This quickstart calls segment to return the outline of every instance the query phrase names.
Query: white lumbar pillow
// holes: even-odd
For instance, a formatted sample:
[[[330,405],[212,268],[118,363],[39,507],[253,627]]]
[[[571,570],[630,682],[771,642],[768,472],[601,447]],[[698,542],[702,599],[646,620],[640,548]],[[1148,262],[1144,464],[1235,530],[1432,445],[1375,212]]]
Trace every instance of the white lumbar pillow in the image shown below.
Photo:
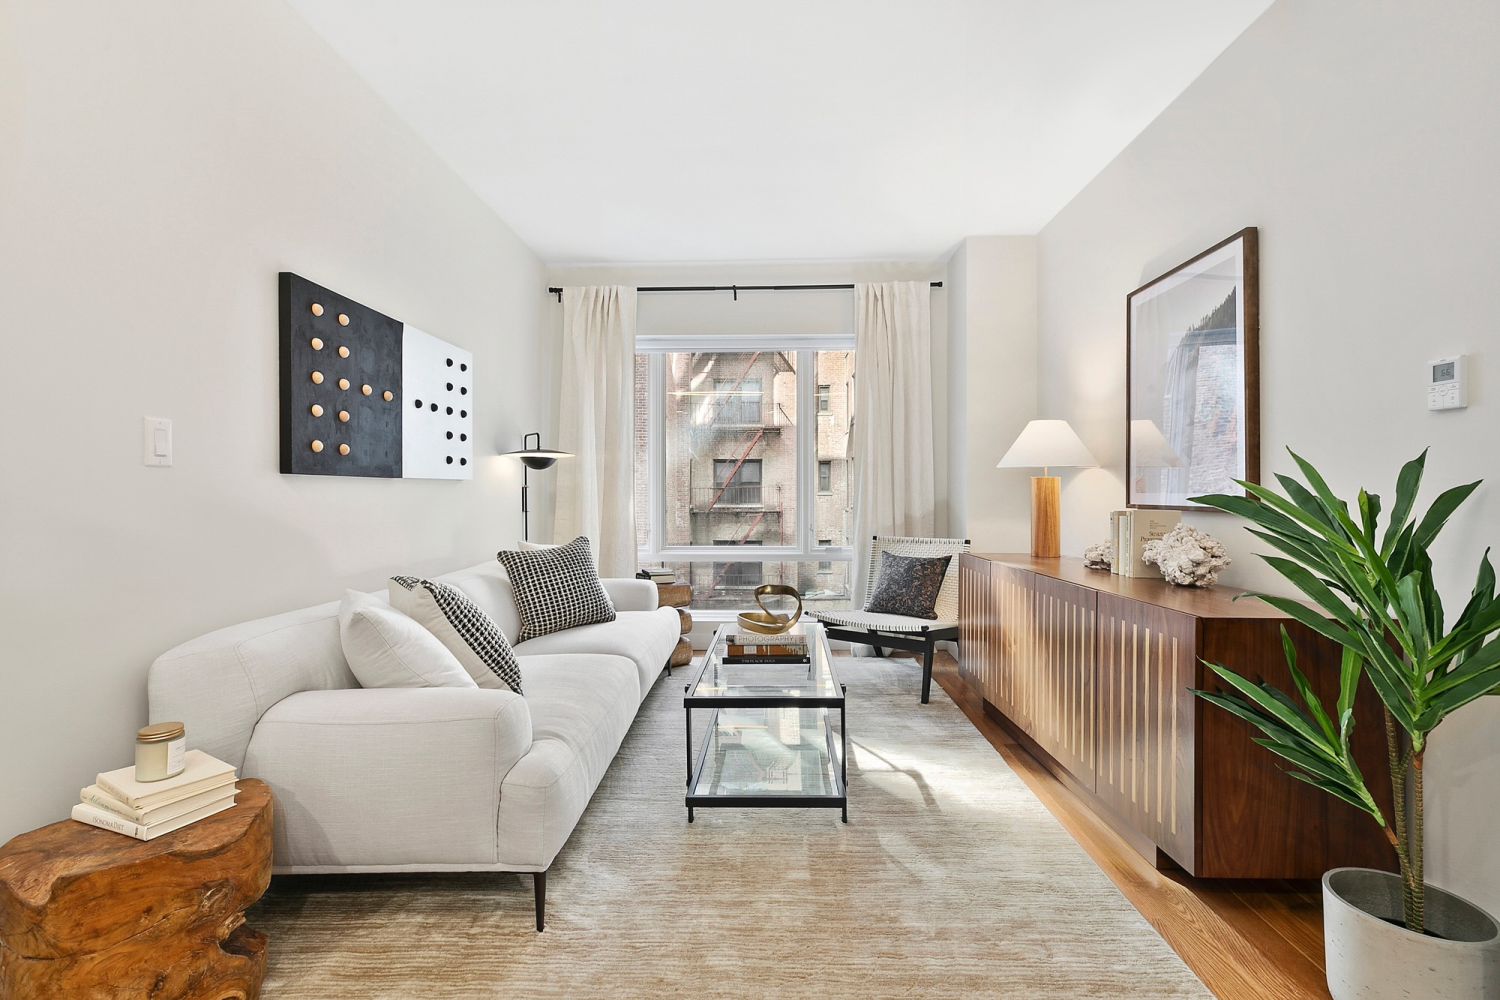
[[[525,540],[517,541],[517,551],[536,551],[557,548],[560,546],[554,544],[540,543],[532,543]]]
[[[364,688],[423,687],[458,687],[477,688],[475,681],[447,648],[420,624],[371,595],[348,590],[340,606],[339,617],[342,647],[351,670]]]

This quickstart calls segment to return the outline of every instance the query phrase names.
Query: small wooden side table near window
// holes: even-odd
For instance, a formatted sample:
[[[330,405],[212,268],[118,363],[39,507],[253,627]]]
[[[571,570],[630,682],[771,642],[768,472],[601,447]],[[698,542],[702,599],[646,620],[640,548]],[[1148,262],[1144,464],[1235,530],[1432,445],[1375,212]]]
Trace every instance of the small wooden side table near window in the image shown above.
[[[234,807],[146,842],[67,819],[16,837],[0,847],[0,993],[9,998],[117,997],[162,1000],[257,1000],[266,963],[267,936],[244,925],[243,911],[260,897],[269,884],[272,864],[272,798],[266,783],[241,778]]]
[[[659,606],[677,608],[680,620],[680,637],[668,661],[668,669],[688,665],[692,658],[692,649],[690,635],[693,623],[688,607],[691,602],[691,586],[686,583],[657,583]]]

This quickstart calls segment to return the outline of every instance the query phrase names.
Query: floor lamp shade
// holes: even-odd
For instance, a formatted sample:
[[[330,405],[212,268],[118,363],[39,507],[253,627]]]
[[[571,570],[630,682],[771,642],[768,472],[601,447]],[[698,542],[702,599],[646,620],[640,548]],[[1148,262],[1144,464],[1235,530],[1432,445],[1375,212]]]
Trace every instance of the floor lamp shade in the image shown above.
[[[541,449],[541,437],[537,431],[523,435],[523,446],[520,450],[502,453],[520,460],[523,464],[522,508],[523,514],[523,539],[529,541],[529,470],[541,471],[550,468],[561,458],[575,457],[570,453],[551,449]]]
[[[1060,554],[1060,478],[1047,474],[1051,467],[1096,467],[1098,462],[1065,420],[1034,420],[1029,422],[998,464],[997,468],[1042,468],[1043,474],[1031,478],[1031,505],[1032,555],[1053,559]]]

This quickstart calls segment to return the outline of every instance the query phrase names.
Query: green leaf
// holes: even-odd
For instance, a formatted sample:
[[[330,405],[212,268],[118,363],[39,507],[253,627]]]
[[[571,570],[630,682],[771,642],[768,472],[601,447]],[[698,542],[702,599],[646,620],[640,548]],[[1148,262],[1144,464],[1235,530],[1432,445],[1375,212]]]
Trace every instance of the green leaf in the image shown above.
[[[1300,539],[1296,540],[1288,537],[1253,529],[1247,529],[1248,533],[1290,556],[1295,560],[1310,568],[1327,576],[1335,575],[1334,569],[1315,548],[1305,545]],[[1339,580],[1324,581],[1342,591],[1343,585]]]
[[[1423,474],[1427,450],[1424,449],[1421,454],[1403,466],[1398,476],[1396,500],[1390,514],[1390,519],[1381,548],[1381,554],[1388,558],[1396,542],[1406,527],[1416,500]]]
[[[1472,677],[1500,665],[1500,638],[1486,644],[1470,656],[1460,665],[1446,672],[1440,679],[1433,681],[1426,686],[1425,693],[1430,699],[1460,685]]]
[[[1415,542],[1424,549],[1431,544],[1454,511],[1482,484],[1482,480],[1452,488],[1443,492],[1433,503],[1417,528],[1415,535]]]
[[[1320,737],[1315,723],[1305,713],[1277,699],[1278,692],[1266,685],[1257,685],[1231,670],[1220,665],[1203,661],[1223,681],[1237,690],[1246,700],[1296,734],[1302,739],[1318,745]]]
[[[1312,687],[1298,667],[1295,647],[1286,627],[1282,626],[1280,631],[1284,655],[1288,668],[1298,692],[1312,717],[1318,723],[1330,745],[1337,745],[1339,741],[1339,734]]]
[[[1341,721],[1340,731],[1342,739],[1346,742],[1349,728],[1352,724],[1352,709],[1364,661],[1357,651],[1345,645],[1342,649],[1340,679],[1340,692],[1336,708]]]
[[[1412,734],[1430,732],[1443,718],[1472,701],[1494,692],[1500,688],[1500,666],[1492,666],[1445,691],[1430,701],[1429,706],[1415,722]]]
[[[1262,556],[1263,560],[1282,575],[1332,617],[1348,627],[1353,627],[1358,621],[1358,615],[1332,592],[1323,582],[1301,565],[1280,557]]]
[[[1361,516],[1361,524],[1363,532],[1372,547],[1376,545],[1376,536],[1381,505],[1381,501],[1378,495],[1368,493],[1362,488],[1358,494],[1358,505]]]
[[[1322,521],[1330,528],[1338,530],[1335,515],[1325,508],[1322,502],[1298,481],[1289,476],[1278,474],[1274,477],[1280,482],[1288,497],[1299,509]]]
[[[1348,630],[1298,601],[1294,599],[1256,593],[1252,595],[1267,604],[1304,624],[1328,638],[1342,645],[1352,644],[1356,641]]]
[[[1339,788],[1291,770],[1289,774],[1294,778],[1305,781],[1339,798],[1372,816],[1383,829],[1387,824],[1382,812],[1372,799],[1363,800]]]

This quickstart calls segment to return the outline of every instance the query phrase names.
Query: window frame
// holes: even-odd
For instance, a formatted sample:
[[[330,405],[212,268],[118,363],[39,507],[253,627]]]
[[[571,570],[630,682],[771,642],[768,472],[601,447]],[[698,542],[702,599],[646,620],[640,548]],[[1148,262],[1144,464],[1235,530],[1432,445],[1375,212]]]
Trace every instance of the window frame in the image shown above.
[[[755,558],[729,561],[778,562],[854,562],[854,545],[817,545],[814,517],[817,488],[817,446],[816,353],[820,351],[854,351],[853,336],[812,334],[779,336],[637,336],[635,353],[647,355],[647,454],[648,474],[646,544],[638,547],[638,558],[643,565],[670,562],[723,562],[724,545],[665,545],[665,506],[663,492],[666,477],[665,406],[667,387],[666,358],[668,354],[701,352],[788,351],[797,354],[797,517],[792,535],[798,543],[790,545],[756,545]]]

